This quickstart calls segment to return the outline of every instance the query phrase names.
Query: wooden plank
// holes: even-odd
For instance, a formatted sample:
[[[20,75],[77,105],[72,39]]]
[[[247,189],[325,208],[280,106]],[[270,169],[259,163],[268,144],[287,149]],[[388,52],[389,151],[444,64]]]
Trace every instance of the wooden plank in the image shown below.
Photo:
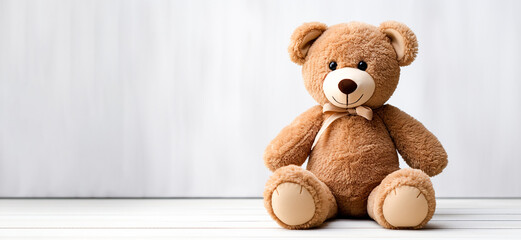
[[[65,228],[88,229],[102,228],[127,229],[154,228],[177,229],[211,229],[224,228],[247,229],[276,229],[281,228],[273,221],[212,221],[184,221],[181,219],[174,220],[170,218],[156,218],[152,217],[148,218],[136,217],[70,217],[64,218],[42,217],[35,216],[35,217],[14,218],[7,220],[0,220],[0,229],[42,229]],[[427,228],[435,229],[480,229],[484,228],[495,229],[521,229],[521,221],[506,221],[502,220],[490,221],[443,221],[433,220],[428,224]],[[338,228],[343,229],[379,229],[382,227],[372,220],[353,220],[335,219],[325,223],[321,228],[332,229]]]
[[[177,209],[206,209],[227,208],[234,209],[239,208],[243,209],[248,208],[254,209],[263,208],[262,199],[0,199],[0,211],[7,211],[16,209],[23,210],[27,207],[37,210],[46,210],[38,207],[43,206],[53,209],[64,209],[82,207],[90,207],[94,202],[99,208],[114,209],[138,206],[145,210],[156,209],[162,209],[166,207]],[[521,199],[437,199],[437,209],[451,208],[521,208]]]
[[[485,239],[518,239],[521,234],[521,230],[517,229],[445,229],[441,231],[435,229],[417,230],[399,230],[373,229],[369,231],[366,229],[323,229],[305,230],[265,229],[249,229],[245,230],[229,228],[231,229],[48,229],[0,230],[0,238],[37,239],[80,238],[84,239],[95,238],[105,238],[109,239],[120,238],[141,238],[146,239],[169,238],[177,239],[210,238],[248,238],[263,239],[274,238],[321,239],[334,238],[345,239],[378,238],[391,238],[410,239],[427,238],[431,239],[441,238],[458,239],[462,238]]]
[[[169,214],[173,212],[177,214],[191,214],[195,211],[200,212],[206,212],[209,214],[223,214],[227,213],[232,214],[246,215],[257,214],[266,214],[261,199],[233,199],[229,200],[219,199],[188,200],[184,199],[180,200],[175,199],[171,200],[141,200],[137,199],[99,200],[87,200],[83,199],[77,200],[66,199],[50,200],[6,200],[4,199],[0,201],[0,214],[33,214],[38,213],[43,214],[47,213],[58,214],[77,214],[75,213],[94,214],[101,213],[106,214],[126,212],[132,212],[136,214]],[[492,213],[503,214],[521,214],[521,200],[517,199],[515,200],[509,199],[505,201],[491,200],[476,201],[475,199],[470,199],[468,203],[464,204],[465,200],[440,199],[437,205],[437,213],[444,214],[454,213],[463,214],[466,212],[490,214]]]
[[[105,219],[109,219],[112,221],[123,221],[126,219],[132,219],[136,221],[141,221],[145,222],[152,221],[166,221],[166,220],[174,222],[178,221],[189,222],[272,222],[274,221],[267,215],[241,216],[233,216],[205,215],[200,214],[189,216],[169,215],[171,216],[157,215],[135,215],[131,214],[119,215],[83,215],[79,216],[67,215],[47,215],[36,215],[14,216],[0,216],[0,226],[9,226],[17,221],[26,223],[29,220],[37,219],[42,222],[57,221],[76,221],[86,219],[99,219],[99,221],[103,221]],[[435,215],[431,221],[433,222],[438,221],[521,221],[521,215],[462,215],[453,214],[449,215]]]
[[[521,235],[521,199],[439,199],[437,213],[425,229],[417,231],[392,231],[384,229],[371,220],[338,219],[326,222],[321,228],[303,231],[290,231],[281,228],[269,217],[263,207],[261,199],[157,199],[93,200],[89,199],[73,200],[69,199],[37,200],[0,200],[0,238],[30,239],[34,238],[51,239],[79,236],[86,238],[94,238],[102,236],[110,238],[127,238],[140,237],[153,238],[185,238],[190,237],[201,238],[214,237],[226,239],[251,237],[260,238],[358,238],[369,237],[378,238],[385,237],[408,238],[459,238],[463,237],[482,238],[492,238],[497,237],[518,239]]]

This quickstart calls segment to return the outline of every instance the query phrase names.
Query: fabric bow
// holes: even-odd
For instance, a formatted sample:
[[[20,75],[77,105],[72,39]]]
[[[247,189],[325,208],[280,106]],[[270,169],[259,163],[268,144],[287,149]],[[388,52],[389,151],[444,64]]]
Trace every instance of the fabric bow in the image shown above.
[[[323,113],[327,113],[334,112],[325,120],[316,136],[311,149],[316,145],[320,137],[330,124],[341,117],[349,115],[357,115],[362,117],[368,120],[372,120],[373,112],[371,108],[364,106],[360,106],[353,108],[341,108],[334,105],[330,103],[326,103],[323,107]]]

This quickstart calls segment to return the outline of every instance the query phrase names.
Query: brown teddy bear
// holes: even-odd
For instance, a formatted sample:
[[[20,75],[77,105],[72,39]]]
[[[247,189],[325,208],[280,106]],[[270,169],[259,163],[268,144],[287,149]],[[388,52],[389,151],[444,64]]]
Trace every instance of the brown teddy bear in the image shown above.
[[[265,165],[274,173],[267,182],[264,194],[264,204],[270,215],[282,226],[289,229],[304,229],[319,226],[326,220],[335,216],[352,217],[356,218],[368,215],[385,228],[398,229],[415,229],[423,227],[433,216],[436,206],[434,191],[429,177],[439,174],[447,164],[447,155],[439,140],[418,121],[396,107],[385,104],[397,87],[401,66],[407,66],[415,59],[417,52],[417,38],[406,25],[392,21],[382,23],[379,27],[357,22],[328,26],[316,22],[303,24],[294,31],[289,48],[290,59],[301,66],[306,89],[319,104],[302,113],[288,126],[284,128],[265,150],[264,157]],[[397,150],[406,162],[412,168],[400,169]],[[300,167],[309,156],[307,170]]]

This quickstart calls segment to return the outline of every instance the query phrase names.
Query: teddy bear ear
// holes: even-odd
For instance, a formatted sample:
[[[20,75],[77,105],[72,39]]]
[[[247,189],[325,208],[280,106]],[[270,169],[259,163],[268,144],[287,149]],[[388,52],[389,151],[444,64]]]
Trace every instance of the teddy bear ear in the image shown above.
[[[300,26],[293,32],[288,50],[291,60],[296,63],[300,65],[304,64],[306,56],[311,46],[314,42],[327,28],[325,24],[317,22],[311,22],[309,23],[305,23]]]
[[[404,24],[394,21],[386,21],[381,24],[379,28],[389,38],[394,49],[397,55],[397,59],[400,66],[406,66],[413,62],[416,57],[418,49],[418,45],[416,37],[414,33]]]

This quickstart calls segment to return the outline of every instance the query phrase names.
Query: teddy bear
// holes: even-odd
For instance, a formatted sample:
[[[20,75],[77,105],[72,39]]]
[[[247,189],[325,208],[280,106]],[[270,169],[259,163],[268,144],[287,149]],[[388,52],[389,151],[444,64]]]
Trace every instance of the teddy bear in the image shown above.
[[[415,34],[404,24],[394,21],[387,21],[377,26],[359,22],[346,23],[330,26],[316,22],[306,23],[298,27],[292,35],[288,50],[291,60],[302,67],[302,74],[305,88],[318,104],[299,115],[291,124],[285,127],[268,145],[263,155],[264,163],[273,173],[264,187],[264,205],[271,217],[281,226],[288,229],[306,229],[319,226],[328,219],[336,217],[351,218],[370,217],[386,229],[421,229],[433,216],[436,205],[435,194],[430,178],[440,173],[448,163],[447,154],[438,139],[417,120],[396,107],[386,103],[397,87],[401,67],[411,64],[417,55],[418,46]],[[400,169],[398,152],[410,167]],[[308,159],[306,170],[300,166]]]

